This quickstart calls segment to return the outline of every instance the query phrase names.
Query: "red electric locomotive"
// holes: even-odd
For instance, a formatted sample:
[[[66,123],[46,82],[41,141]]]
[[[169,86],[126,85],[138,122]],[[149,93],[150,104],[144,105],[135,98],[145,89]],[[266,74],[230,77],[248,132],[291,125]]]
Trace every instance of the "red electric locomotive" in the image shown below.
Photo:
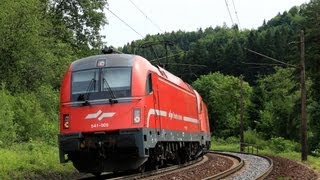
[[[142,169],[146,166],[157,168],[168,162],[173,163],[182,163],[199,156],[210,147],[210,132],[206,105],[199,94],[190,86],[177,77],[160,67],[156,67],[142,57],[136,55],[120,54],[104,54],[81,59],[72,63],[64,76],[61,89],[60,106],[60,129],[59,140],[60,162],[64,163],[71,160],[76,168],[81,172],[88,172],[96,174],[107,171],[120,171],[138,169]]]

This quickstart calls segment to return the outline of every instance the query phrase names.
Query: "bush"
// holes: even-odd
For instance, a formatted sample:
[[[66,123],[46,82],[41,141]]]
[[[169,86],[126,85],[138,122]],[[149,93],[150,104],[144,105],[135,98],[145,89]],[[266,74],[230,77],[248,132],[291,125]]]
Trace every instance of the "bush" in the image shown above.
[[[225,139],[217,137],[218,136],[213,136],[211,140],[213,142],[216,144],[224,145],[233,144],[239,144],[239,142],[240,142],[238,137],[231,136]]]
[[[265,149],[265,148],[267,145],[266,141],[263,138],[261,134],[256,132],[255,130],[250,130],[250,129],[244,132],[244,139],[245,143],[251,144],[252,145],[257,148],[261,150],[261,149]]]
[[[312,155],[318,157],[320,157],[320,143],[319,143],[316,148],[312,151],[311,152]]]
[[[59,111],[58,113],[59,107],[59,92],[55,90],[53,90],[51,86],[42,86],[40,87],[39,87],[36,94],[37,100],[39,103],[44,113],[45,118],[43,122],[44,123],[42,128],[42,138],[48,143],[52,145],[56,145],[57,143],[56,136],[58,133],[58,129]]]
[[[240,142],[239,138],[232,136],[230,137],[229,137],[224,141],[228,144],[235,144],[240,143]]]
[[[39,103],[40,103],[42,109],[45,110],[45,115],[46,115],[48,120],[52,122],[57,122],[58,118],[59,118],[58,114],[59,106],[59,92],[55,90],[53,90],[51,86],[40,86],[37,90],[36,94],[35,94]]]
[[[3,147],[11,145],[16,139],[16,134],[15,129],[16,131],[16,125],[13,120],[14,116],[14,112],[13,103],[14,98],[4,89],[4,84],[1,91],[0,89],[0,97],[1,101],[0,106],[0,128],[1,126],[0,135],[0,147]]]
[[[214,136],[212,136],[211,141],[216,143],[219,144],[226,144],[225,140],[221,138]]]
[[[32,139],[38,139],[42,135],[41,131],[43,128],[45,117],[43,112],[33,93],[29,93],[31,94],[21,94],[17,96],[14,105],[15,112],[14,117],[15,122],[18,126],[17,132],[18,136],[19,141],[28,141]]]
[[[56,121],[50,121],[48,117],[53,116],[49,109],[44,110],[41,106],[41,104],[33,93],[25,94],[19,94],[16,98],[14,105],[15,112],[14,115],[14,120],[17,125],[16,132],[18,136],[18,140],[24,142],[32,140],[43,140],[50,143],[54,144],[56,141],[57,128]],[[46,102],[49,103],[51,102]]]
[[[53,145],[57,143],[56,139],[56,135],[58,131],[58,125],[57,121],[58,117],[58,93],[54,91],[49,87],[40,87],[37,93],[24,93],[12,95],[6,90],[4,85],[0,85],[0,97],[1,101],[0,106],[0,147],[5,147],[9,146],[15,142],[27,142],[31,140],[41,140]]]
[[[289,141],[291,140],[286,140],[282,137],[274,137],[276,138],[271,138],[269,145],[269,148],[276,153],[286,152],[297,151],[299,150],[299,144],[297,142]]]
[[[260,139],[257,134],[256,131],[248,130],[244,132],[244,139],[245,143],[252,144],[257,144],[257,141],[258,143]]]
[[[211,129],[214,129],[213,135],[225,138],[238,135],[240,119],[239,113],[240,79],[236,77],[228,75],[225,75],[219,72],[215,72],[207,75],[202,76],[192,83],[193,87],[197,90],[207,104],[209,114],[210,124]],[[245,110],[251,104],[250,97],[252,93],[252,89],[247,82],[243,82],[243,90],[244,106]],[[244,121],[246,124],[248,117],[247,111],[245,112],[244,117]]]

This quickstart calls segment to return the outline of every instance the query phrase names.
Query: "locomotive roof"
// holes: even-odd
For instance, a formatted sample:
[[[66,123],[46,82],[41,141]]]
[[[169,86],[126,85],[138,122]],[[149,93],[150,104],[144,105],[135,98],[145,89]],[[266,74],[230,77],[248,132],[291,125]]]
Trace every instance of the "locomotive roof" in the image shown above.
[[[97,55],[84,58],[77,60],[72,63],[72,70],[75,71],[85,69],[96,68],[97,66],[98,61],[102,60],[106,60],[105,61],[108,67],[123,66],[127,66],[129,67],[133,65],[133,60],[135,56],[136,55],[122,54],[104,54],[102,55]]]
[[[75,61],[71,64],[71,67],[72,71],[76,71],[85,69],[89,69],[96,68],[99,60],[105,61],[107,67],[114,67],[125,66],[129,67],[133,66],[134,60],[136,57],[140,57],[139,59],[146,62],[150,68],[160,76],[188,91],[193,91],[193,88],[178,77],[166,70],[158,66],[158,67],[153,66],[149,61],[142,57],[137,55],[127,54],[101,54],[103,55],[98,55],[86,57]]]

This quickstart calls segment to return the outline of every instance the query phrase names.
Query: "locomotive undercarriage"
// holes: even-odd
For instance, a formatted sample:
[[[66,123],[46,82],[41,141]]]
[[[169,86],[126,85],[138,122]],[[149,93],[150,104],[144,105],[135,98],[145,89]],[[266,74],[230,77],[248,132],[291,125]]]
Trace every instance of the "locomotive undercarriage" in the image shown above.
[[[150,157],[149,157],[147,162],[144,164],[147,169],[156,169],[170,165],[175,164],[182,164],[195,159],[202,155],[203,155],[204,151],[203,152],[203,147],[199,145],[199,142],[158,142],[155,148],[151,148],[150,151]]]
[[[135,169],[145,162],[148,159],[139,152],[139,146],[142,142],[138,142],[139,132],[131,134],[119,134],[119,130],[114,132],[102,133],[97,133],[83,134],[81,133],[66,137],[62,136],[59,137],[60,155],[60,162],[72,161],[75,167],[81,172],[87,172],[96,174],[101,172],[108,171],[121,171],[129,169]]]
[[[155,148],[150,148],[149,150],[150,154],[148,158],[140,158],[133,152],[136,152],[135,148],[129,149],[117,149],[109,150],[106,146],[102,146],[97,149],[93,149],[86,151],[80,151],[70,152],[69,155],[70,160],[71,160],[76,168],[81,172],[87,172],[95,174],[99,174],[105,171],[113,171],[115,172],[129,170],[136,170],[142,172],[146,170],[152,170],[171,165],[176,164],[182,164],[191,160],[195,159],[203,154],[202,149],[197,142],[158,142]]]
[[[196,158],[202,155],[204,150],[208,149],[208,144],[204,145],[197,141],[188,142],[184,141],[162,141],[159,137],[151,146],[152,137],[155,137],[156,133],[146,133],[146,131],[137,128],[135,131],[130,130],[105,134],[106,133],[92,134],[76,134],[72,136],[63,137],[59,137],[60,155],[60,161],[65,162],[71,160],[76,168],[81,172],[86,172],[95,174],[99,174],[102,172],[115,172],[131,170],[136,170],[140,171],[156,169],[167,166],[171,164],[182,164],[188,161]]]

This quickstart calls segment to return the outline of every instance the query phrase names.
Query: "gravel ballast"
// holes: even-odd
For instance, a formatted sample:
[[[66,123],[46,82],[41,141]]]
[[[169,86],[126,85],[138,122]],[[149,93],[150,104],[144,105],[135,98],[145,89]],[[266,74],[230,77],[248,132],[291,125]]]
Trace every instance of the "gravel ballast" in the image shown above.
[[[229,154],[231,154],[239,157],[244,160],[245,164],[245,167],[241,170],[230,177],[226,178],[229,179],[237,180],[250,179],[255,179],[267,171],[270,166],[270,164],[268,160],[262,157],[257,156],[249,154],[232,153],[228,152],[224,152],[224,153]]]
[[[305,180],[320,179],[320,177],[312,170],[304,165],[294,161],[285,158],[272,156],[269,156],[273,161],[274,166],[272,171],[266,179],[290,179]]]
[[[208,161],[198,166],[188,169],[162,176],[161,175],[151,179],[164,180],[182,180],[187,179],[198,180],[203,179],[212,175],[214,175],[227,170],[232,167],[233,163],[233,161],[228,158],[226,158],[216,154],[211,154],[209,153],[205,155],[208,157]]]

